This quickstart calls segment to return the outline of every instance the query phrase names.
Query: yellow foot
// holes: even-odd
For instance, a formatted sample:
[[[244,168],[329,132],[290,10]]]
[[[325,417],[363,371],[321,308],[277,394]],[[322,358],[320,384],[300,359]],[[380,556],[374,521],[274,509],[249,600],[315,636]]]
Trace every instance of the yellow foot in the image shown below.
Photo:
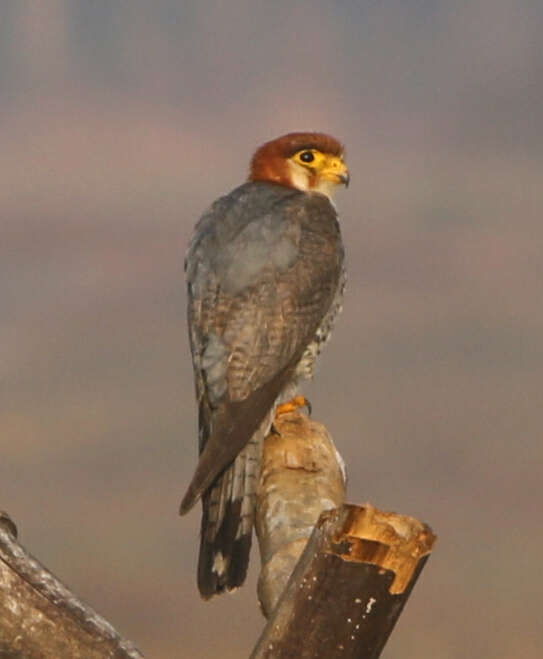
[[[301,395],[297,395],[289,401],[281,405],[276,408],[275,416],[277,417],[283,414],[294,412],[301,408],[306,407],[308,411],[309,415],[311,415],[311,405],[308,399]]]

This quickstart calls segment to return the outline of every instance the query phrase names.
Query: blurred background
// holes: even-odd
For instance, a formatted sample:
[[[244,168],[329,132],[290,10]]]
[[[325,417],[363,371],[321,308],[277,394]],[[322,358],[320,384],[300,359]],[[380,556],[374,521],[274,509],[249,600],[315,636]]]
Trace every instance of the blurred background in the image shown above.
[[[1,417],[0,505],[15,518],[23,544],[151,658],[247,658],[264,624],[256,603],[257,552],[247,585],[233,595],[202,603],[195,584],[200,511],[179,519],[176,508],[196,464],[196,412],[186,331],[183,257],[195,220],[214,198],[243,182],[251,153],[258,144],[291,130],[324,130],[345,141],[353,184],[337,197],[348,256],[349,282],[342,316],[307,393],[316,419],[326,423],[348,465],[349,499],[416,516],[433,526],[440,540],[382,656],[386,659],[482,657],[537,659],[543,655],[541,548],[542,380],[543,176],[543,5],[537,0],[229,1],[3,0],[0,10],[0,335]]]

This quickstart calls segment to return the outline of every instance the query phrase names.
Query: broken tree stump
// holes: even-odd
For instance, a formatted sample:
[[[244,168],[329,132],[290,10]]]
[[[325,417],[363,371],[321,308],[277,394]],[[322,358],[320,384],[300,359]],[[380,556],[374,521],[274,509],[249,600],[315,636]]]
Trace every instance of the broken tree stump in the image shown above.
[[[436,537],[428,526],[409,516],[380,511],[370,504],[362,506],[342,504],[345,484],[343,462],[324,426],[309,420],[298,411],[275,421],[280,437],[271,435],[265,440],[262,475],[258,496],[257,533],[261,550],[262,569],[258,587],[260,603],[268,621],[250,659],[378,659],[387,640],[435,543]]]

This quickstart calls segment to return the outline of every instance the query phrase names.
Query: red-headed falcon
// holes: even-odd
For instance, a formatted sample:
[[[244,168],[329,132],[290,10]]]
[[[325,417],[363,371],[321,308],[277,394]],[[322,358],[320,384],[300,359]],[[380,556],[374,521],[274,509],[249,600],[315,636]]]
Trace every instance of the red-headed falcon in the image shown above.
[[[335,186],[350,182],[342,145],[330,135],[309,132],[288,134],[262,145],[252,157],[249,181],[217,200],[198,222],[188,250],[185,266],[188,288],[188,323],[199,413],[199,463],[180,508],[183,515],[201,498],[203,505],[197,587],[204,598],[241,586],[246,576],[251,542],[263,439],[268,433],[277,409],[295,393],[298,380],[311,377],[314,362],[328,336],[341,305],[344,282],[344,252],[335,208],[329,199]]]

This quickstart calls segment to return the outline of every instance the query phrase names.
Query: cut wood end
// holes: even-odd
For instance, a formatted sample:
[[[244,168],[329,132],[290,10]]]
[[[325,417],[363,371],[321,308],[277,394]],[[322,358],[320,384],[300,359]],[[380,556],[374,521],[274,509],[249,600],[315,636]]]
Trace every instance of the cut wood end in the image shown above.
[[[391,594],[403,593],[410,581],[421,558],[430,554],[437,538],[429,526],[410,516],[381,511],[370,504],[359,506],[345,504],[347,514],[343,527],[334,540],[334,553],[344,560],[374,564],[386,570],[390,570],[396,574],[389,590]]]

